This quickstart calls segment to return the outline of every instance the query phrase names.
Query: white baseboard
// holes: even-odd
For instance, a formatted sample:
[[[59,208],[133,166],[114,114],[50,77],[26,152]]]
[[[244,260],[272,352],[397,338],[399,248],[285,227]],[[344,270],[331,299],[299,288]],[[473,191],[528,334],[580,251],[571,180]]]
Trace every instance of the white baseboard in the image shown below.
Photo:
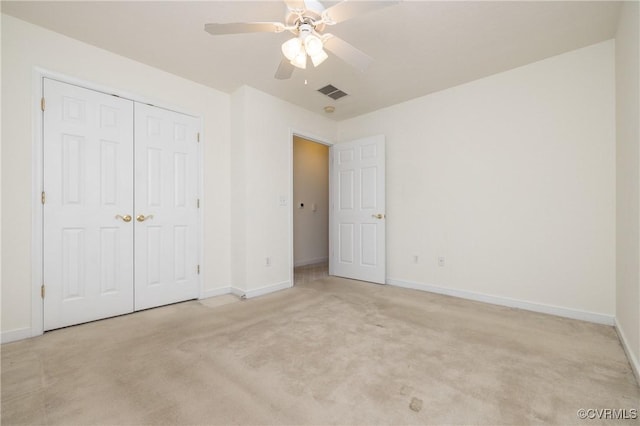
[[[640,362],[638,358],[639,354],[634,354],[628,344],[628,340],[616,317],[615,322],[615,328],[628,359],[636,379],[637,383],[640,384]]]
[[[248,290],[247,291],[232,287],[230,292],[240,297],[243,297],[248,299],[265,295],[274,292],[290,288],[292,287],[291,281],[285,281],[283,282],[265,286],[260,288]]]
[[[23,328],[14,330],[5,331],[0,334],[0,341],[2,344],[12,342],[29,338],[33,336],[32,329],[30,328]]]
[[[294,262],[294,267],[297,267],[311,265],[315,264],[328,263],[328,257],[320,257],[322,258],[309,259],[305,260],[301,260]]]
[[[245,295],[245,291],[241,289],[234,287],[230,287],[230,293],[238,297],[244,297]]]
[[[515,299],[490,295],[463,290],[435,286],[422,283],[408,281],[390,278],[388,278],[386,283],[395,286],[441,294],[471,300],[525,310],[585,321],[612,326],[614,325],[614,316],[603,314],[577,310],[561,307],[531,302]]]
[[[228,287],[223,287],[219,288],[204,290],[203,291],[200,296],[199,299],[204,299],[232,293],[232,287],[230,286],[226,286]]]

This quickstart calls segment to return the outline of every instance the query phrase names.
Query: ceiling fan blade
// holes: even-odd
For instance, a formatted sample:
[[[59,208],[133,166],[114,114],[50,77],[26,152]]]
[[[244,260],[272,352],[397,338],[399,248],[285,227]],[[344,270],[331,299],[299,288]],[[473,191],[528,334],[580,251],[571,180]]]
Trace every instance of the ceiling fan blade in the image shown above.
[[[275,74],[275,78],[281,80],[285,80],[291,77],[295,67],[293,66],[287,58],[283,58],[279,65],[277,70]]]
[[[361,71],[365,71],[373,60],[370,56],[361,51],[345,41],[337,37],[330,34],[325,34],[324,48],[337,56],[344,61]]]
[[[306,9],[306,4],[305,6],[304,0],[284,0],[289,10],[302,10]]]
[[[325,10],[322,14],[323,18],[327,24],[332,24],[339,23],[363,14],[397,4],[400,0],[384,1],[359,1],[345,0]]]
[[[235,34],[261,32],[271,32],[276,33],[284,31],[284,25],[276,22],[252,22],[250,23],[211,23],[205,24],[205,31],[213,35]]]

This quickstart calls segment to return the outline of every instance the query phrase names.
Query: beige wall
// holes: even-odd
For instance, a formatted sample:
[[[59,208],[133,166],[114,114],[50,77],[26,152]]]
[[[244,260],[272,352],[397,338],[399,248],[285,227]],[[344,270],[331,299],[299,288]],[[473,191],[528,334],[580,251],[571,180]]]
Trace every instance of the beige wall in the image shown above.
[[[204,203],[204,248],[203,271],[205,296],[218,288],[230,286],[229,175],[229,96],[217,91],[27,23],[6,15],[2,15],[2,266],[2,331],[4,339],[24,335],[31,327],[31,309],[32,293],[31,272],[32,150],[34,114],[37,96],[33,88],[34,67],[39,67],[85,81],[141,96],[159,105],[167,105],[201,117],[203,125]]]
[[[617,173],[617,256],[616,317],[618,329],[624,340],[631,360],[640,382],[640,198],[640,87],[639,83],[640,75],[639,59],[640,55],[640,8],[638,2],[625,2],[621,10],[618,30],[616,36],[616,63],[617,151],[616,169]]]
[[[300,266],[324,262],[328,261],[329,189],[329,146],[317,143],[294,136],[293,141],[293,201],[294,245],[294,266]],[[314,212],[313,207],[314,203],[316,207]],[[304,207],[300,208],[302,202]]]
[[[374,134],[386,134],[387,146],[387,273],[390,283],[418,288],[435,288],[455,294],[493,301],[497,298],[512,304],[562,314],[612,323],[615,312],[615,121],[614,42],[607,41],[338,123],[339,142]],[[437,258],[445,257],[445,266],[438,266]]]
[[[249,297],[257,296],[266,292],[291,286],[293,253],[292,246],[292,133],[304,134],[315,139],[331,142],[335,139],[336,123],[318,114],[308,111],[252,88],[244,86],[232,94],[232,145],[231,156],[232,178],[232,276],[234,286]],[[284,198],[287,205],[280,205],[280,198]],[[265,261],[267,257],[271,260],[268,266]]]

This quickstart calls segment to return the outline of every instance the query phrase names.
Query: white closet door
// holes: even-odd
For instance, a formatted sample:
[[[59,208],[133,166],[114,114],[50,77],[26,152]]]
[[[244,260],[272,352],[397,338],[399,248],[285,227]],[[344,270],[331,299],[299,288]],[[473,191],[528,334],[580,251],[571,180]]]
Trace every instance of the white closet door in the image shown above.
[[[333,275],[384,284],[386,280],[385,203],[385,137],[381,135],[333,145],[331,149],[332,156],[331,187],[330,273]]]
[[[199,294],[198,269],[198,148],[197,136],[199,125],[198,119],[145,104],[135,103],[135,214],[136,218],[135,235],[135,306],[136,310],[197,298]]]
[[[120,219],[133,214],[133,102],[49,79],[44,79],[44,94],[46,101],[44,116],[44,188],[46,199],[44,206],[44,281],[46,292],[44,303],[44,329],[48,330],[125,313],[133,312],[133,236],[134,222]]]

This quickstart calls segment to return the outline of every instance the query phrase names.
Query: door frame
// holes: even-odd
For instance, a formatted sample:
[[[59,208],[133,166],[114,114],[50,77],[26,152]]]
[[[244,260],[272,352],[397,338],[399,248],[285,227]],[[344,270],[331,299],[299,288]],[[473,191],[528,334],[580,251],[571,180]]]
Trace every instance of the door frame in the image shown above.
[[[294,146],[293,141],[294,136],[300,137],[309,141],[327,146],[329,150],[329,204],[331,204],[331,195],[332,181],[331,177],[332,165],[332,152],[331,147],[336,143],[325,138],[303,130],[299,130],[291,127],[289,130],[288,150],[289,156],[289,193],[286,198],[290,201],[287,205],[288,209],[289,251],[289,281],[292,288],[294,285],[294,236],[293,210],[294,206],[293,193],[293,150]],[[331,236],[329,232],[329,263],[332,243]],[[332,216],[330,205],[329,208],[329,221],[331,224]]]
[[[41,296],[41,288],[43,284],[44,257],[43,230],[44,222],[41,195],[44,185],[43,161],[44,153],[44,137],[43,114],[41,107],[41,101],[44,91],[44,78],[50,79],[106,94],[120,97],[135,102],[148,104],[161,108],[196,118],[199,122],[201,140],[205,140],[202,122],[202,117],[155,99],[151,99],[107,86],[91,82],[39,67],[34,67],[32,73],[32,128],[32,190],[31,209],[32,213],[31,236],[31,323],[30,334],[23,337],[34,337],[44,334],[44,302]],[[200,206],[198,218],[198,262],[202,265],[204,242],[202,228],[204,211],[206,204],[204,199],[203,154],[202,144],[198,144],[198,191],[200,202]],[[203,296],[203,285],[206,268],[201,268],[201,272],[198,276],[199,298]]]

